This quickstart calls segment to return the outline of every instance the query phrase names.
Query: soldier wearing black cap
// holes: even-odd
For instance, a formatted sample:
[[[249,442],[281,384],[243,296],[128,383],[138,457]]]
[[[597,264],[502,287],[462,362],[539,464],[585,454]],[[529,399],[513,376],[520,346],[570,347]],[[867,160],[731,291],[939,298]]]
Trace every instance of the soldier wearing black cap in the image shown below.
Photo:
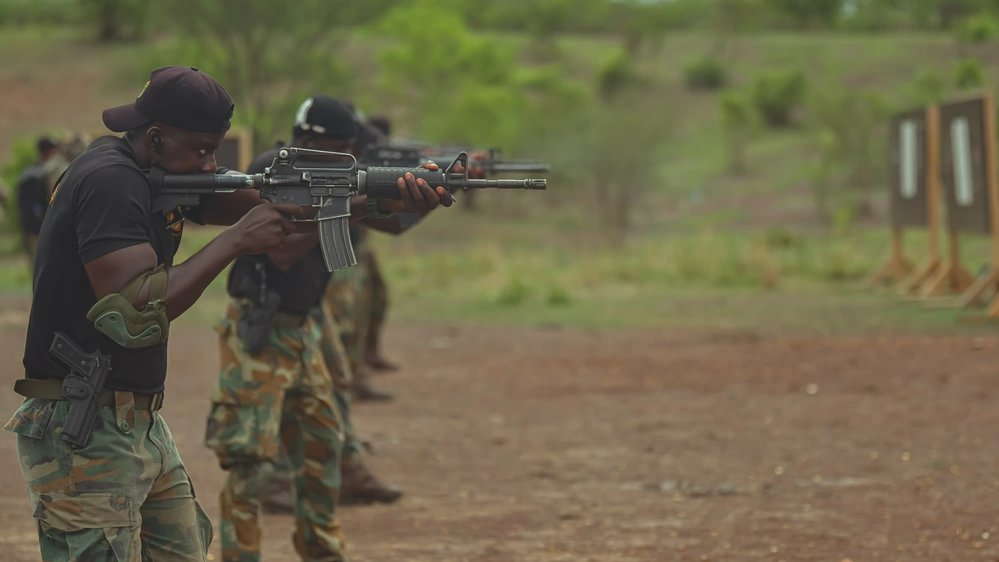
[[[319,310],[321,298],[330,280],[315,235],[296,236],[284,250],[236,259],[227,286],[232,300],[219,327],[222,364],[206,432],[206,444],[214,450],[228,476],[220,499],[223,560],[244,562],[259,559],[260,543],[259,513],[262,506],[296,514],[295,544],[304,559],[343,559],[343,539],[334,516],[342,483],[351,487],[342,491],[353,497],[362,495],[369,501],[394,502],[402,493],[384,485],[368,471],[361,457],[362,447],[354,434],[349,415],[349,395],[352,365],[343,347],[335,315],[328,309]],[[292,132],[293,146],[326,151],[352,153],[359,126],[348,106],[329,96],[313,96],[300,105]],[[276,147],[256,157],[247,172],[260,173],[275,159]],[[329,558],[321,557],[335,550],[337,554]]]
[[[158,412],[163,401],[168,323],[190,307],[219,272],[238,256],[269,251],[283,245],[295,228],[288,215],[303,215],[298,206],[263,204],[252,189],[205,199],[198,208],[154,211],[154,193],[145,171],[154,166],[173,174],[215,172],[214,154],[229,127],[234,105],[226,90],[213,79],[193,68],[166,67],[155,70],[136,102],[104,111],[105,126],[125,136],[100,138],[74,161],[55,190],[40,236],[24,360],[26,375],[14,388],[27,398],[4,428],[17,434],[19,458],[38,528],[43,560],[138,560],[202,561],[206,559],[212,528],[199,505],[166,423]],[[172,264],[185,219],[230,226],[184,263]],[[439,192],[409,180],[401,190],[410,198],[397,206],[404,209],[419,196],[423,208],[441,203]]]

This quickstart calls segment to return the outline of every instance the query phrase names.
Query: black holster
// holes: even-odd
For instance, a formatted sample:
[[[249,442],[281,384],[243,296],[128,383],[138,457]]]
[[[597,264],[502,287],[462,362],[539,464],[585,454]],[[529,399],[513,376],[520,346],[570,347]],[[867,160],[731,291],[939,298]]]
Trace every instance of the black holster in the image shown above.
[[[62,439],[74,447],[84,447],[88,443],[94,427],[99,406],[98,397],[104,388],[107,377],[111,369],[109,356],[102,354],[97,350],[91,353],[85,353],[71,340],[62,333],[56,332],[49,352],[70,367],[70,373],[63,379],[62,396],[68,403],[68,412],[64,423]]]
[[[262,292],[261,299],[254,301],[250,301],[243,305],[239,321],[236,328],[238,336],[245,350],[252,355],[259,354],[269,342],[273,326],[274,317],[278,310],[281,298],[279,293],[272,291]]]

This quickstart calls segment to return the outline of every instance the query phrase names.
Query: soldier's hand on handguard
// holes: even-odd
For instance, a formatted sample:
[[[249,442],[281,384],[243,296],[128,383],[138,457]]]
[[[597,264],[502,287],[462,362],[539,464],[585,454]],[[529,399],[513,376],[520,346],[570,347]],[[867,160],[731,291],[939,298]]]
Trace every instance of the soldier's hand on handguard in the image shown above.
[[[425,214],[439,206],[449,207],[453,204],[454,200],[450,193],[442,186],[430,187],[425,180],[415,178],[412,174],[407,172],[403,177],[398,179],[397,183],[401,196],[400,200],[385,200],[382,204],[386,210],[399,213],[412,213]],[[433,162],[428,162],[420,166],[428,170],[438,170],[439,166]],[[455,172],[460,172],[464,169],[460,165],[456,166]]]
[[[264,203],[253,208],[232,226],[229,230],[235,238],[240,249],[243,254],[258,254],[279,248],[286,240],[288,235],[296,231],[296,225],[289,217],[301,218],[306,214],[301,206],[290,204],[278,204]]]

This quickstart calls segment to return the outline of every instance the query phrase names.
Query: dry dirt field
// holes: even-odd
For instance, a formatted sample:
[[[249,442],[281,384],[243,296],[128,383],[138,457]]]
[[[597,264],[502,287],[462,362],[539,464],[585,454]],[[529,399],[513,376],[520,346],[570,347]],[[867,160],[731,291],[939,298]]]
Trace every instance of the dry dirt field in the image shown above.
[[[351,507],[341,511],[353,561],[670,561],[674,560],[961,561],[999,559],[999,510],[996,465],[999,412],[995,407],[999,336],[780,337],[747,333],[617,332],[406,325],[392,325],[388,337],[392,357],[405,365],[404,371],[375,379],[398,396],[394,403],[357,408],[358,427],[376,450],[370,461],[380,475],[406,490],[402,502],[390,507]],[[207,511],[217,516],[217,492],[224,476],[200,441],[217,360],[214,333],[206,326],[172,330],[172,355],[165,412]],[[38,560],[36,538],[17,465],[13,436],[4,433],[0,441],[0,559],[5,562]],[[7,298],[0,316],[0,388],[8,389],[19,375],[25,300]],[[267,516],[265,560],[291,560],[289,517]],[[0,407],[7,415],[19,400],[7,390],[0,392]]]

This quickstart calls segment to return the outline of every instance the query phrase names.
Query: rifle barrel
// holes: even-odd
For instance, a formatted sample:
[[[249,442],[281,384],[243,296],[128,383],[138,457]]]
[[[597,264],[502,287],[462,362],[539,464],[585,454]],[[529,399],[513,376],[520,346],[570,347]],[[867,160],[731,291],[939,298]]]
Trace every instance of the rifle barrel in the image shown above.
[[[478,189],[485,188],[542,190],[546,189],[547,179],[461,179],[457,180],[448,179],[446,183],[447,187],[451,187],[463,189]]]
[[[502,173],[538,173],[550,171],[550,165],[542,162],[496,162],[490,166],[493,172]]]

